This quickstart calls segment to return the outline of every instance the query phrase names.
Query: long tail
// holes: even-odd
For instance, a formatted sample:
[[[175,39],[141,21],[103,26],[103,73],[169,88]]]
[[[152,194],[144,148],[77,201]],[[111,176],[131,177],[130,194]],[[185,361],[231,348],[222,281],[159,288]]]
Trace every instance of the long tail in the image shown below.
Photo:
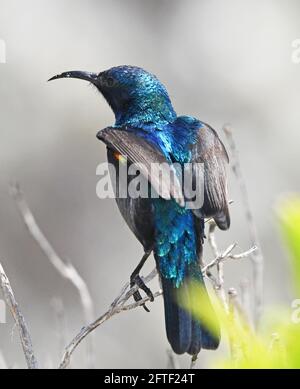
[[[202,348],[207,349],[215,349],[218,347],[220,340],[220,329],[216,332],[215,330],[213,335],[207,327],[202,323],[193,318],[190,313],[178,305],[177,300],[178,292],[183,294],[185,299],[193,304],[198,304],[194,297],[191,294],[193,290],[189,287],[189,282],[192,280],[198,282],[205,287],[201,271],[198,264],[194,263],[189,266],[188,271],[181,285],[177,289],[172,280],[161,277],[164,298],[165,320],[166,331],[168,340],[176,354],[181,354],[186,352],[191,355],[197,355]],[[210,315],[215,315],[209,299],[206,304],[209,305]],[[207,300],[209,298],[207,294]]]

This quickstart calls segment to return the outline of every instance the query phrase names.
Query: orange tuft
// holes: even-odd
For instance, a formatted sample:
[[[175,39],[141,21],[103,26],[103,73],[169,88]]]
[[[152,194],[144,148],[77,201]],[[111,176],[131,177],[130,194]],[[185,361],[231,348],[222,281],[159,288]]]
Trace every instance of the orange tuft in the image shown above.
[[[120,161],[121,162],[125,162],[126,160],[126,159],[123,155],[118,152],[114,152],[114,154],[113,154],[116,160]]]

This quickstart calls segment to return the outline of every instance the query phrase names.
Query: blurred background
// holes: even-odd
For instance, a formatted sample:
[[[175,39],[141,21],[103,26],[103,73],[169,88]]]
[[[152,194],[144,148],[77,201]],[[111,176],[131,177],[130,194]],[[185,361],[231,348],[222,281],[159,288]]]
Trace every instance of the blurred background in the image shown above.
[[[292,61],[292,42],[300,36],[300,3],[296,0],[217,1],[211,0],[0,0],[0,38],[6,47],[6,63],[0,63],[0,233],[0,257],[30,329],[37,356],[44,367],[57,367],[61,354],[59,330],[52,302],[55,297],[63,302],[66,325],[65,342],[69,341],[85,323],[77,293],[73,286],[59,275],[26,230],[9,193],[9,182],[16,179],[20,182],[28,202],[41,228],[62,258],[71,260],[89,286],[97,315],[103,313],[127,280],[142,254],[142,249],[122,220],[113,200],[99,200],[96,195],[96,166],[106,160],[105,146],[96,139],[96,131],[113,123],[113,115],[103,98],[84,82],[69,79],[47,84],[49,77],[66,70],[101,71],[116,65],[127,64],[141,66],[157,75],[167,87],[177,113],[197,116],[217,129],[224,141],[223,124],[229,122],[233,125],[235,137],[265,260],[264,299],[266,305],[290,303],[291,297],[288,261],[278,231],[275,209],[277,199],[282,193],[300,190],[299,172],[300,66]],[[157,298],[149,314],[140,309],[122,313],[101,326],[95,333],[96,366],[104,368],[163,368],[167,366],[167,341],[165,336],[162,301]],[[236,241],[240,252],[250,247],[249,232],[238,184],[231,174],[229,190],[234,203],[231,207],[232,225],[231,230],[217,234],[220,249]],[[25,367],[17,331],[7,311],[7,324],[0,324],[0,348],[8,367]],[[251,276],[251,266],[248,260],[225,264],[226,286],[239,288],[240,281]],[[74,355],[72,367],[86,367],[85,346],[81,345]],[[217,354],[210,352],[201,352],[198,367],[206,365]],[[184,356],[179,358],[180,366],[186,367],[189,360]],[[205,259],[210,260],[213,256],[206,244]],[[144,271],[150,270],[155,265],[152,259]]]

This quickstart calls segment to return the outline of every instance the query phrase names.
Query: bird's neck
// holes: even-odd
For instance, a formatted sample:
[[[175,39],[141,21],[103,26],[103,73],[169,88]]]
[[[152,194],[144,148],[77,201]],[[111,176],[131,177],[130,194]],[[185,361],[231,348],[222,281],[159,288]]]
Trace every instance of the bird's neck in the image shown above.
[[[144,124],[155,124],[159,125],[173,122],[177,118],[176,113],[173,108],[170,100],[160,96],[154,96],[152,97],[142,98],[132,101],[126,106],[122,109],[118,109],[115,113],[116,121],[116,125],[120,126],[125,125],[137,126],[141,126]]]

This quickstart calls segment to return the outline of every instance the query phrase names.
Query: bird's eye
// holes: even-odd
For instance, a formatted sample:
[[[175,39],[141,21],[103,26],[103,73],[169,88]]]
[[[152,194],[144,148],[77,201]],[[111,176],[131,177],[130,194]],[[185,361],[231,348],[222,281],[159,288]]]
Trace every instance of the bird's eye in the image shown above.
[[[108,77],[106,80],[108,86],[111,87],[113,86],[115,82],[113,78],[112,77]]]

